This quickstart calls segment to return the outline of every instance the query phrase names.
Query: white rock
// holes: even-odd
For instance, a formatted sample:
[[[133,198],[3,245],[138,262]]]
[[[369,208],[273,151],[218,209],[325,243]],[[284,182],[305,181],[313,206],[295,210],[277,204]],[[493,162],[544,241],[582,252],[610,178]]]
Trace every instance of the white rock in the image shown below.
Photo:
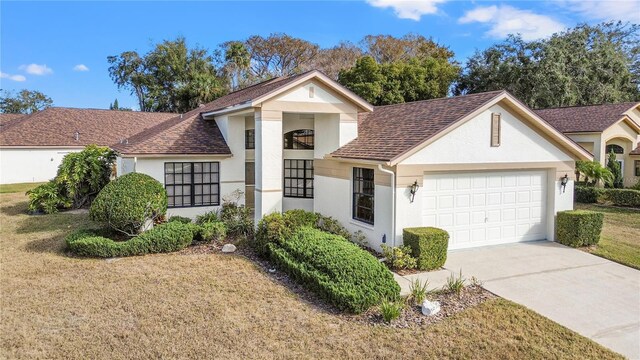
[[[432,302],[428,300],[425,299],[421,307],[423,315],[430,316],[437,314],[440,310],[441,309],[440,304],[440,303],[436,301]]]
[[[225,244],[222,248],[222,252],[225,253],[231,253],[236,251],[236,246],[232,244]]]

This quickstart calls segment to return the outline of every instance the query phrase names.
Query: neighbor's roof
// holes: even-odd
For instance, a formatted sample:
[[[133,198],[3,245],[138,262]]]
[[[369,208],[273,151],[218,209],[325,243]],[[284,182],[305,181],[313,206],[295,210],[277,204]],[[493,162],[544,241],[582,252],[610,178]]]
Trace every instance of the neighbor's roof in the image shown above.
[[[231,155],[231,152],[215,120],[204,120],[201,115],[204,107],[200,107],[187,113],[173,117],[128,138],[125,142],[112,144],[111,147],[122,154],[132,155],[193,154]]]
[[[108,146],[176,115],[168,113],[156,113],[125,111],[52,107],[32,114],[8,121],[0,130],[0,146],[59,146],[80,147],[92,144],[103,146]],[[75,132],[79,132],[78,140],[75,139]]]
[[[544,109],[534,110],[537,114],[559,130],[564,133],[587,132],[602,132],[622,118],[625,112],[636,106],[640,106],[640,102],[626,102],[624,103],[566,107]]]
[[[373,112],[358,115],[363,119],[359,123],[358,137],[331,154],[336,157],[373,160],[390,161],[412,149],[504,93],[504,91],[494,91],[482,93],[446,98],[428,100],[392,105],[375,107]]]
[[[7,124],[11,121],[18,118],[25,116],[25,114],[20,114],[4,113],[0,113],[0,126],[3,126]]]

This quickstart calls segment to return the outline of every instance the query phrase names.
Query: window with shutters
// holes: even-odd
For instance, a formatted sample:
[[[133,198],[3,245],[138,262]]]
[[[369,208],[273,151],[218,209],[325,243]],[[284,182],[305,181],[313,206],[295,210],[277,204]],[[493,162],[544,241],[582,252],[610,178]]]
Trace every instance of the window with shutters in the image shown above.
[[[491,118],[491,145],[492,147],[496,147],[500,146],[501,140],[501,115],[496,113],[492,113]]]

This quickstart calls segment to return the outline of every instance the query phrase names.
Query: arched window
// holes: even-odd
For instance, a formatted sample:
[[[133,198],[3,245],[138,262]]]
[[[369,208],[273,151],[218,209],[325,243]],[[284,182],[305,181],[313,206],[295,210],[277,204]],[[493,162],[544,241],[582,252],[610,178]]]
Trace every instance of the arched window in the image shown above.
[[[614,144],[610,145],[607,145],[606,148],[606,153],[608,154],[612,152],[612,151],[616,154],[624,154],[624,150],[621,146]]]
[[[314,130],[308,129],[301,129],[288,132],[284,134],[284,149],[297,149],[310,150],[314,149]]]

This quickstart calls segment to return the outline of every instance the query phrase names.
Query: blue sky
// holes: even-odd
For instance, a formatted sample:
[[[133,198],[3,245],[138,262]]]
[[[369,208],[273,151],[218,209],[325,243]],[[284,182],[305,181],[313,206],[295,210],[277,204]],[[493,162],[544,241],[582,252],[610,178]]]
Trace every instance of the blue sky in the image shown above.
[[[53,99],[56,106],[105,108],[117,97],[121,106],[135,107],[136,101],[126,90],[119,91],[108,76],[106,57],[130,50],[146,53],[155,42],[185,36],[189,44],[214,49],[223,41],[244,39],[253,34],[266,35],[275,32],[282,32],[314,42],[323,47],[330,47],[342,40],[357,42],[367,34],[388,34],[400,36],[410,32],[422,34],[450,47],[462,62],[477,49],[482,49],[503,38],[509,33],[520,33],[527,39],[542,38],[582,22],[595,23],[607,20],[620,20],[640,23],[640,0],[594,1],[571,0],[527,1],[462,1],[434,0],[412,1],[389,0],[350,1],[250,2],[246,1],[224,2],[51,2],[16,2],[2,0],[0,6],[0,88],[7,90],[29,89],[42,91]]]

